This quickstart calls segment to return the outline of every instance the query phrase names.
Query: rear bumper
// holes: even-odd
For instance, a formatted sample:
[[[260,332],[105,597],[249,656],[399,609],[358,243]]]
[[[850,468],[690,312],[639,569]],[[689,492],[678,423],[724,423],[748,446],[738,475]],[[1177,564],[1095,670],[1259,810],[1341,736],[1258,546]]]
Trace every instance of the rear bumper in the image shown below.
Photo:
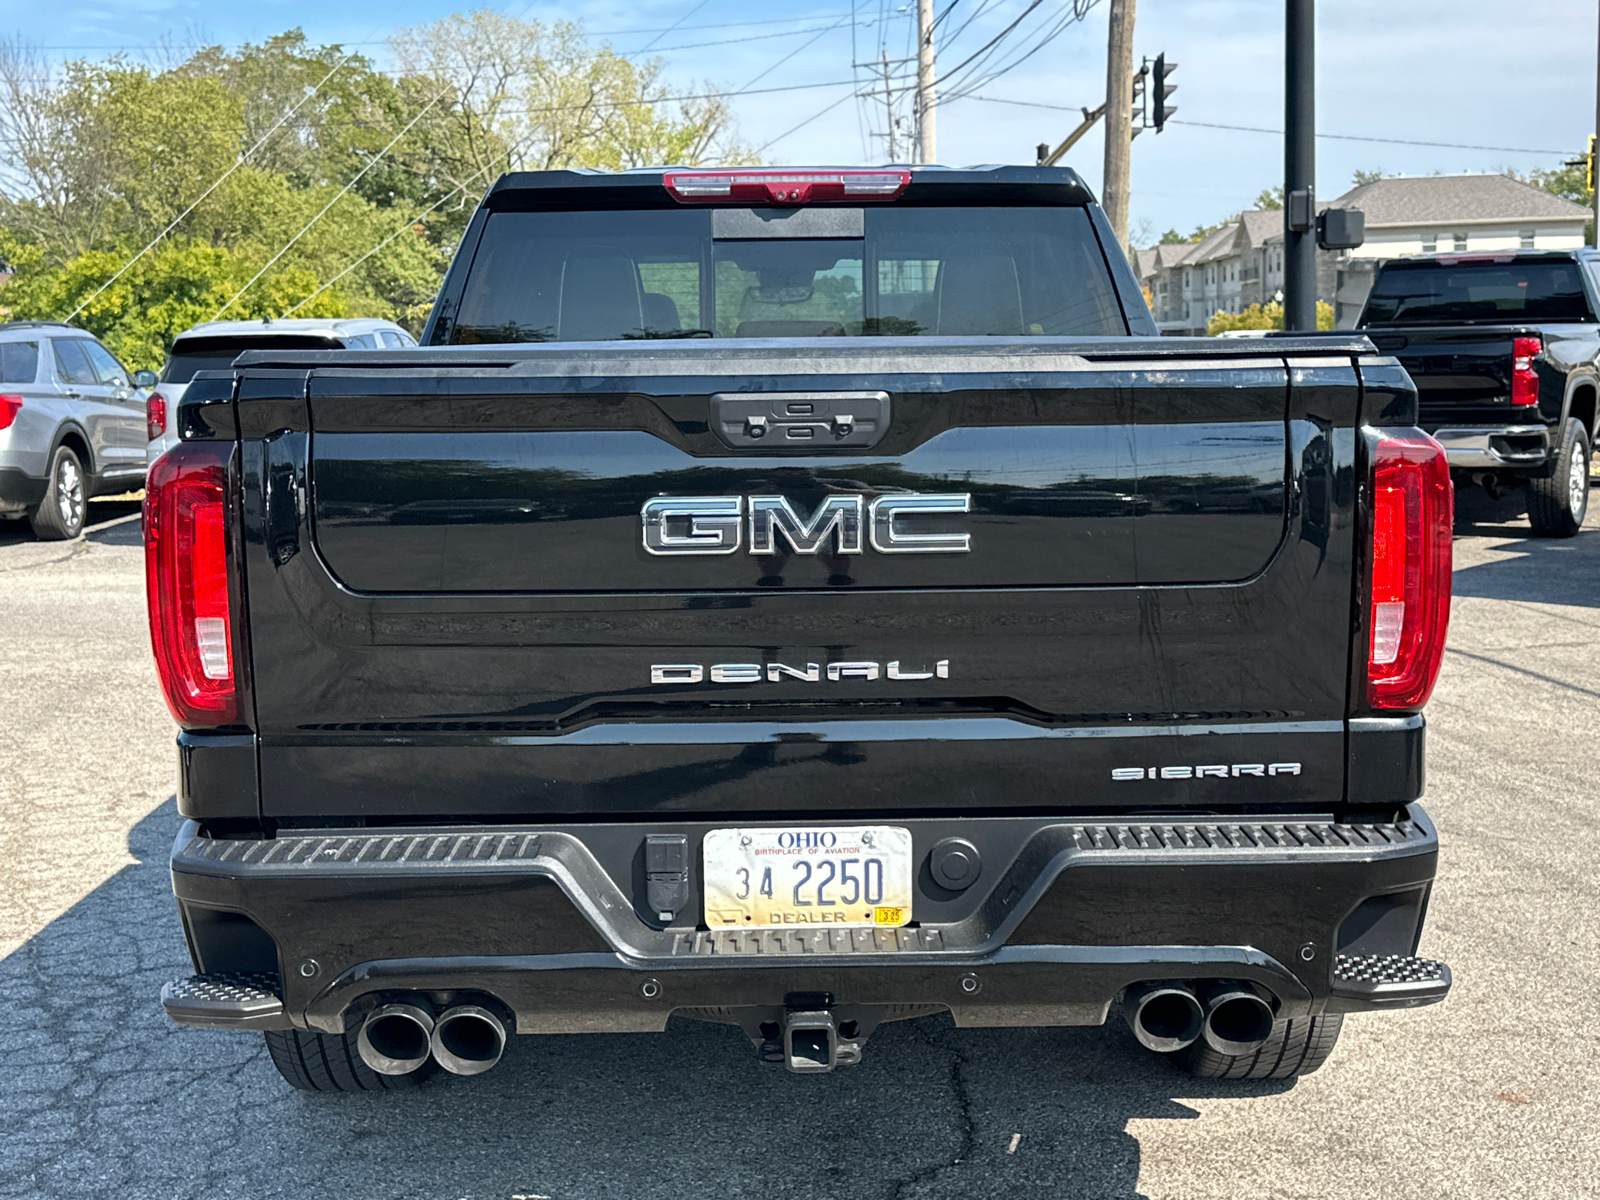
[[[343,1031],[349,1018],[397,992],[491,996],[512,1012],[518,1033],[661,1030],[672,1013],[734,1020],[737,1011],[808,1004],[870,1007],[880,1020],[948,1009],[962,1025],[1099,1024],[1124,987],[1146,979],[1247,979],[1272,995],[1279,1017],[1412,1006],[1440,1000],[1450,985],[1447,970],[1412,959],[1438,857],[1436,833],[1417,805],[1403,819],[1389,824],[1337,824],[1326,821],[1105,823],[1024,818],[910,821],[921,875],[911,928],[707,932],[699,926],[695,866],[704,825],[628,825],[325,832],[260,841],[211,839],[186,822],[173,850],[172,877],[195,965],[217,984],[176,989],[166,1000],[169,1016],[194,1025]],[[650,919],[642,839],[664,831],[690,839],[690,902],[670,927]],[[956,830],[985,847],[983,872],[967,892],[952,894],[930,882],[927,849]]]
[[[1446,450],[1448,462],[1452,468],[1471,469],[1539,468],[1546,463],[1549,451],[1547,429],[1541,424],[1489,427],[1442,427],[1430,431]]]
[[[11,513],[23,511],[38,505],[44,497],[47,487],[47,479],[36,478],[15,467],[0,467],[0,513]]]

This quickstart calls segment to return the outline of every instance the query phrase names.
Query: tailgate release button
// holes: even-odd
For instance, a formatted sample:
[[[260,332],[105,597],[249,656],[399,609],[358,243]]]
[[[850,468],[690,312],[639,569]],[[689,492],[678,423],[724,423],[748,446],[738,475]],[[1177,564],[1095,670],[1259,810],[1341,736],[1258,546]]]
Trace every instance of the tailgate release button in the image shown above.
[[[649,835],[645,843],[645,865],[647,884],[647,898],[649,909],[662,923],[670,924],[688,901],[687,838],[683,835]]]

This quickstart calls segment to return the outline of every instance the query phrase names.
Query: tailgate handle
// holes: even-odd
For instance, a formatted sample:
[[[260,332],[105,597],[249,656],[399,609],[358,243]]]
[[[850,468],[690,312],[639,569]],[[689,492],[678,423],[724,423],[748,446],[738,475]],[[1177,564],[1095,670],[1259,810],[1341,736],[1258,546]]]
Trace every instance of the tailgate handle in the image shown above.
[[[265,439],[265,529],[268,555],[274,565],[280,567],[288,563],[299,551],[299,532],[304,513],[305,480],[308,436],[304,431],[280,430]]]
[[[760,449],[768,453],[800,452],[811,453],[823,448],[860,449],[876,445],[887,432],[890,421],[890,396],[882,391],[849,392],[747,392],[714,394],[710,399],[710,426],[724,443],[735,449]]]

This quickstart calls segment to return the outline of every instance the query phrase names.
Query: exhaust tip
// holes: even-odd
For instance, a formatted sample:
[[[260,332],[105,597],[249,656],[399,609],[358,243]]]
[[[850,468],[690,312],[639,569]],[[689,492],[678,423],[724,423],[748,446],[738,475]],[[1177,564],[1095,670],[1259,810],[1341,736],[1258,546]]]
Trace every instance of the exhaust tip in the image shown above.
[[[1206,1043],[1220,1055],[1237,1056],[1253,1053],[1260,1048],[1271,1034],[1274,1023],[1274,1014],[1270,1005],[1258,994],[1245,986],[1218,984],[1207,990],[1204,996],[1205,1015],[1203,1033]]]
[[[425,1010],[412,1004],[396,1003],[382,1006],[368,1015],[362,1026],[357,1039],[358,1052],[364,1063],[377,1073],[392,1076],[405,1075],[417,1070],[427,1062],[430,1054],[430,1037],[434,1030],[433,1017]]]
[[[502,1056],[506,1040],[505,1025],[495,1014],[479,1006],[463,1005],[448,1010],[440,1016],[431,1034],[431,1048],[434,1057],[444,1069],[458,1075],[476,1075],[487,1071],[496,1065]]]
[[[1204,1017],[1200,1001],[1185,985],[1173,983],[1144,983],[1131,986],[1124,994],[1124,1016],[1136,1038],[1145,1048],[1158,1053],[1171,1053],[1188,1047],[1201,1035]]]

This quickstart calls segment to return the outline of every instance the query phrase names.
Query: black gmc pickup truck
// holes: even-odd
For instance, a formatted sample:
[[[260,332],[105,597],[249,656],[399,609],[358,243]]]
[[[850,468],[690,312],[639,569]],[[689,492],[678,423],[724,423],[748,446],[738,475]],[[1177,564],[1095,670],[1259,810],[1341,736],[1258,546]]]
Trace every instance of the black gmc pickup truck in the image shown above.
[[[1379,350],[1395,355],[1410,373],[1420,392],[1420,425],[1444,445],[1456,484],[1479,483],[1497,498],[1502,491],[1525,488],[1530,522],[1536,536],[1571,537],[1580,529],[1588,506],[1590,457],[1595,442],[1600,375],[1600,252],[1581,249],[1436,255],[1391,260],[1380,267],[1357,328],[1367,333]]]
[[[1411,380],[1360,336],[1251,344],[1161,338],[1092,196],[1066,169],[878,169],[513,173],[492,186],[465,235],[418,350],[255,353],[192,383],[178,412],[183,441],[154,465],[145,508],[153,644],[179,734],[181,815],[171,875],[196,974],[163,990],[165,1012],[188,1024],[260,1030],[288,1082],[312,1090],[380,1089],[493,1067],[509,1034],[663,1030],[673,1014],[741,1027],[761,1059],[807,1073],[857,1061],[879,1023],[948,1011],[960,1026],[1098,1025],[1119,1005],[1138,1042],[1205,1077],[1286,1078],[1322,1064],[1346,1014],[1430,1004],[1450,988],[1445,966],[1416,956],[1439,846],[1422,808],[1424,718],[1449,615],[1451,484],[1441,448],[1418,428]]]

